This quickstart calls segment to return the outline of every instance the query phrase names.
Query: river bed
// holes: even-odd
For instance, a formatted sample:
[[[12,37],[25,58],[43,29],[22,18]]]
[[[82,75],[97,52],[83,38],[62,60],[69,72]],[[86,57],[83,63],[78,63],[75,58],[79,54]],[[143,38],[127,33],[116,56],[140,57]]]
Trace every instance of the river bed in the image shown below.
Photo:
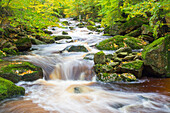
[[[44,76],[44,78],[33,82],[20,82],[16,85],[23,86],[26,90],[26,95],[22,97],[6,100],[0,103],[0,113],[104,113],[102,112],[109,113],[170,113],[170,78],[163,79],[159,78],[142,78],[136,82],[126,83],[128,82],[123,82],[107,83],[97,82],[95,78],[95,74],[93,70],[93,60],[86,60],[82,58],[88,54],[92,54],[98,52],[94,45],[103,40],[109,38],[108,36],[102,36],[102,33],[94,32],[90,31],[86,28],[80,28],[76,27],[77,22],[69,18],[67,19],[62,19],[59,21],[64,21],[66,20],[70,22],[70,26],[63,26],[63,28],[53,27],[49,27],[48,30],[52,31],[54,35],[61,35],[62,31],[66,31],[73,38],[71,42],[67,40],[59,40],[58,44],[38,45],[33,45],[32,50],[28,55],[20,56],[13,59],[17,60],[17,59],[31,62],[36,65],[42,67]],[[70,45],[83,45],[87,48],[89,52],[59,52]],[[115,51],[103,51],[106,53],[112,53]],[[69,27],[75,27],[75,30],[70,30]]]

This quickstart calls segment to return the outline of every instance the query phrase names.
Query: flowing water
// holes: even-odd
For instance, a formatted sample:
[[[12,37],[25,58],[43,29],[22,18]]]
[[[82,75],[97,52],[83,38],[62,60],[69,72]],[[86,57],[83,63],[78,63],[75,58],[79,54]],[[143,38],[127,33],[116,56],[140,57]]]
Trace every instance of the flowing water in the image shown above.
[[[93,70],[93,60],[85,60],[82,58],[88,54],[99,52],[94,46],[94,45],[102,40],[103,40],[109,37],[100,36],[102,35],[102,33],[92,32],[84,28],[79,28],[74,26],[79,22],[73,21],[70,19],[61,19],[61,21],[67,20],[72,23],[69,25],[76,28],[73,30],[69,30],[68,26],[64,26],[64,28],[60,28],[56,27],[52,28],[48,28],[55,34],[52,35],[61,35],[61,31],[67,31],[73,39],[71,40],[61,40],[56,43],[60,44],[34,45],[33,48],[34,51],[30,52],[29,55],[21,56],[14,58],[14,60],[22,60],[31,62],[36,65],[42,67],[44,76],[44,78],[33,82],[20,82],[16,85],[23,86],[26,90],[26,95],[22,97],[6,100],[0,103],[0,113],[105,113],[169,113],[170,111],[170,79],[148,78],[144,78],[136,82],[128,83],[121,82],[111,83],[103,83],[95,81],[95,74]],[[66,51],[61,53],[60,51],[71,45],[84,45],[90,52],[68,52]],[[105,51],[105,53],[112,53],[115,51]]]

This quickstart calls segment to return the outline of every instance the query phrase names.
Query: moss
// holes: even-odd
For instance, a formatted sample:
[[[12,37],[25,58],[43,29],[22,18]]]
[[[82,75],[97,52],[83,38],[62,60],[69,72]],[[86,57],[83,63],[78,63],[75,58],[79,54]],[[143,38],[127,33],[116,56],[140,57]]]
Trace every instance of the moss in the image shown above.
[[[2,59],[0,59],[0,62],[5,61]]]
[[[124,73],[120,74],[114,73],[100,73],[97,75],[98,79],[99,80],[103,82],[111,82],[122,81],[127,82],[136,81],[137,80],[135,76],[133,74],[129,73]]]
[[[62,36],[57,36],[56,35],[55,40],[68,39],[72,39],[72,37],[68,36],[64,36],[60,35]]]
[[[87,25],[87,29],[92,31],[96,31],[98,29],[94,26],[89,25],[88,27]]]
[[[65,25],[69,25],[69,22],[67,21],[63,21],[62,24]]]
[[[30,42],[30,39],[26,37],[27,38],[22,38],[18,40],[15,44],[19,46],[22,45],[24,44],[22,43]]]
[[[0,50],[0,58],[7,56],[6,55],[6,53]]]
[[[133,30],[143,25],[143,24],[147,24],[148,23],[147,19],[143,18],[139,18],[141,17],[137,18],[133,18],[120,26],[119,34],[123,35],[129,33]]]
[[[80,46],[71,46],[68,50],[68,52],[88,52],[88,51],[84,46],[78,45]]]
[[[111,38],[105,40],[96,45],[97,48],[101,50],[115,50],[120,48],[123,47],[127,46],[132,48],[133,49],[139,49],[143,47],[144,45],[142,42],[142,40],[137,39],[133,37],[126,36],[122,36],[119,35],[115,36]]]
[[[32,64],[28,62],[11,62],[3,61],[2,63],[1,61],[0,68],[0,77],[2,77],[12,81],[12,82],[16,82],[14,83],[21,81],[19,80],[31,81],[41,78],[42,78],[42,71],[39,67],[35,66]]]
[[[25,89],[22,87],[16,86],[14,83],[10,81],[0,77],[0,101],[7,98],[15,97],[20,95],[24,95],[25,93]]]
[[[102,51],[98,52],[97,51],[96,55],[104,55],[106,54]]]
[[[32,45],[30,38],[26,37],[24,38],[17,39],[19,40],[15,42],[16,46],[17,47],[19,51],[26,51],[30,49]]]
[[[139,28],[125,35],[129,36],[136,37],[140,35],[141,33],[141,28]]]
[[[3,48],[2,51],[3,51],[10,55],[17,55],[17,52],[15,50],[8,48]]]
[[[138,70],[142,68],[140,67],[142,67],[144,62],[140,60],[136,60],[136,61],[127,62],[122,64],[121,67],[129,69],[132,69],[135,70],[133,69]]]
[[[95,22],[89,20],[87,24],[89,25],[93,25],[94,27],[95,23]]]
[[[94,60],[95,64],[104,64],[106,62],[106,58],[104,52],[102,51],[99,52],[94,55]]]
[[[158,39],[153,42],[145,47],[143,50],[142,54],[142,58],[145,59],[147,53],[154,49],[160,48],[159,47],[159,45],[161,45],[165,39],[165,37],[162,37]]]
[[[153,28],[148,25],[144,24],[143,24],[141,28],[143,30],[142,33],[142,34],[146,35],[144,34],[151,36],[153,36]]]
[[[47,44],[37,39],[31,38],[31,43],[35,45],[43,44]]]

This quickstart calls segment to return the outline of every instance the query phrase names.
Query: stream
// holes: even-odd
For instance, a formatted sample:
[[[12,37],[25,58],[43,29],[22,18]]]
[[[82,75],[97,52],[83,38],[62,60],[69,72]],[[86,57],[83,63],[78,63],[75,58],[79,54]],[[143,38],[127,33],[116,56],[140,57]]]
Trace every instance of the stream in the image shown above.
[[[43,70],[44,78],[33,82],[26,82],[22,81],[16,84],[23,87],[26,89],[26,95],[22,97],[4,100],[4,101],[0,103],[0,113],[105,113],[170,113],[170,78],[143,78],[135,82],[129,82],[131,83],[123,82],[107,83],[97,82],[93,68],[94,63],[93,60],[88,60],[82,59],[87,55],[89,59],[93,59],[93,54],[99,51],[94,45],[105,39],[109,38],[109,36],[102,36],[103,33],[94,32],[90,31],[86,28],[79,28],[75,26],[80,22],[74,21],[70,18],[66,18],[64,19],[60,19],[61,22],[66,21],[70,22],[70,26],[63,26],[63,28],[53,27],[49,27],[48,30],[53,32],[53,36],[62,35],[62,31],[66,31],[73,39],[63,39],[56,42],[58,43],[43,45],[33,45],[32,50],[28,55],[19,56],[12,59],[19,60],[28,61],[36,65],[41,67]],[[61,53],[62,50],[71,45],[82,45],[86,47],[89,52],[69,52],[65,51]],[[103,51],[107,54],[115,52],[113,51]],[[73,27],[76,28],[70,31],[69,27]]]

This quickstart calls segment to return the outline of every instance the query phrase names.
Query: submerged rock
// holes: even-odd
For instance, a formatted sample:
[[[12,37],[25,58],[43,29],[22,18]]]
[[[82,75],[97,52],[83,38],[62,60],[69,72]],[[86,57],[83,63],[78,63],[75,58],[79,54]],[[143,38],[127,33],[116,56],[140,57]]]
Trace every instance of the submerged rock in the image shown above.
[[[166,35],[168,36],[162,37],[156,40],[152,43],[145,47],[142,53],[142,57],[144,60],[144,64],[145,66],[144,71],[147,76],[164,77],[170,77],[170,53],[169,48],[170,50],[170,35]]]
[[[72,85],[70,86],[66,89],[69,93],[73,93],[77,94],[82,93],[88,93],[93,91],[94,90],[86,86],[82,85]]]
[[[2,61],[0,64],[0,77],[7,79],[15,83],[21,81],[21,80],[24,81],[33,81],[39,79],[43,77],[43,73],[41,68],[34,65],[28,62],[23,62],[15,61],[9,62],[11,61]]]
[[[18,96],[26,94],[25,93],[25,89],[23,87],[17,86],[12,82],[3,78],[0,77],[0,101],[5,99]]]

